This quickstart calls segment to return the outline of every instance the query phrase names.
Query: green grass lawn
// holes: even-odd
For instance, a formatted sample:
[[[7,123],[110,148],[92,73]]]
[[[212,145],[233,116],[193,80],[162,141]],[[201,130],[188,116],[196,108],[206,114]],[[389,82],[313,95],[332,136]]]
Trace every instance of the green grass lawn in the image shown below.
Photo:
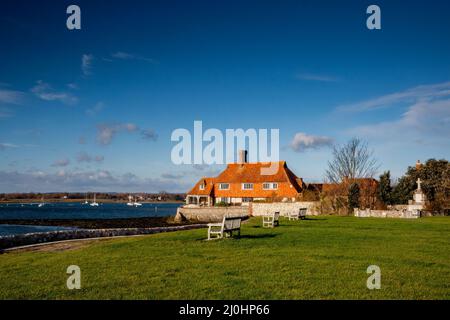
[[[262,229],[260,218],[253,218],[243,225],[241,238],[210,241],[205,241],[207,230],[202,229],[137,237],[112,239],[95,242],[77,249],[48,252],[19,252],[0,255],[0,299],[450,299],[450,217],[425,218],[413,220],[364,218],[323,216],[301,221],[288,221],[282,218],[280,227],[273,229]],[[68,290],[66,286],[66,268],[73,263],[81,268],[81,290]],[[367,267],[373,264],[381,267],[381,290],[370,290],[366,288]]]

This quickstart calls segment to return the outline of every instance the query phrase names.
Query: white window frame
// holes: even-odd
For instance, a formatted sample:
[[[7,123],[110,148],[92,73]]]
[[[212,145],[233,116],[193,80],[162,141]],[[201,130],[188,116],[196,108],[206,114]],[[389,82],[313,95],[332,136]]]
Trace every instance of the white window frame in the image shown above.
[[[278,183],[274,183],[266,182],[262,184],[263,190],[277,190],[278,188]],[[266,189],[265,185],[269,186]]]
[[[205,184],[202,183],[201,185],[200,183],[199,190],[205,190]]]
[[[219,183],[219,190],[229,190],[230,188],[230,184],[228,183]],[[226,185],[227,187],[225,188],[222,186]]]
[[[254,184],[252,183],[242,183],[241,188],[243,190],[253,190],[254,188]],[[246,188],[245,186],[247,185],[251,187],[250,188]]]

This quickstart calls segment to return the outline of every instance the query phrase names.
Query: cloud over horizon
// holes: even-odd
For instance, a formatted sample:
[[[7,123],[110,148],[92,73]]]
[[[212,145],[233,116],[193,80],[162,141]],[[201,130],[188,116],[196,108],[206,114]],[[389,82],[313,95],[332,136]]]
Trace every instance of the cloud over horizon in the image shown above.
[[[336,109],[337,111],[358,112],[369,111],[389,107],[398,104],[404,103],[408,104],[420,101],[429,101],[437,99],[441,99],[447,96],[450,96],[450,82],[416,86],[402,91],[401,91],[366,100],[351,104],[339,105]]]
[[[69,165],[70,164],[70,160],[66,158],[58,160],[57,160],[51,165],[54,167],[65,167]]]
[[[77,156],[77,162],[80,163],[89,163],[94,162],[99,163],[104,161],[104,156],[100,155],[98,155],[92,156],[85,152],[80,152]]]
[[[305,151],[309,149],[318,149],[324,147],[330,147],[333,143],[334,140],[330,137],[322,136],[307,135],[306,133],[300,132],[296,133],[290,144],[291,149],[297,152],[301,152]]]
[[[158,192],[162,190],[167,190],[171,192],[183,192],[191,186],[189,183],[182,183],[165,179],[141,178],[131,173],[119,174],[106,170],[74,171],[70,171],[60,170],[54,173],[47,173],[39,170],[22,172],[16,171],[0,171],[0,192],[86,192],[90,191],[103,192]]]

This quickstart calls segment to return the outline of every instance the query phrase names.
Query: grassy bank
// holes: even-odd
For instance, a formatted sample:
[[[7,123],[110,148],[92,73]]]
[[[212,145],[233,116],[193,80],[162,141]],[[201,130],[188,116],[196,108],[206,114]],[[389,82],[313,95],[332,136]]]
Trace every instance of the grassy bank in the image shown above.
[[[0,255],[0,299],[88,299],[121,299],[125,298],[150,299],[341,299],[450,299],[450,218],[444,217],[425,218],[416,220],[382,219],[326,216],[291,222],[282,219],[280,227],[273,229],[262,229],[259,218],[253,218],[243,226],[241,238],[205,242],[206,229],[195,230],[139,237],[106,240],[69,246],[64,249],[49,248],[38,252],[17,252]],[[66,268],[73,264],[80,266],[82,274],[82,289],[70,291],[66,287]],[[366,289],[367,267],[374,264],[381,268],[381,290],[370,290]]]

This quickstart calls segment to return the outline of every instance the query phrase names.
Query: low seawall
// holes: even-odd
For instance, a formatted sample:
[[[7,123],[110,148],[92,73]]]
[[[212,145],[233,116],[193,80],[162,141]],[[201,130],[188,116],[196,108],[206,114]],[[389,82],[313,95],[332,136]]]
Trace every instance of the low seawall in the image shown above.
[[[221,222],[225,215],[232,217],[240,217],[245,218],[249,217],[249,206],[237,206],[235,207],[181,207],[177,209],[177,213],[175,219],[176,222],[184,221],[188,221],[202,223],[217,222]]]
[[[167,227],[141,228],[128,228],[106,229],[91,229],[69,230],[54,231],[42,233],[34,233],[15,235],[4,236],[0,237],[0,250],[5,249],[22,246],[51,242],[68,240],[92,238],[110,237],[121,236],[142,235],[185,230],[203,228],[207,226],[203,224],[194,224],[190,225]]]
[[[421,217],[421,211],[419,210],[375,210],[367,209],[363,210],[356,208],[355,207],[354,212],[355,217],[366,217],[389,218],[399,218],[412,219],[416,219]]]
[[[281,216],[287,216],[287,214],[293,212],[297,212],[301,208],[307,208],[307,215],[317,215],[320,213],[317,209],[317,202],[288,202],[282,203],[284,202],[268,203],[259,203],[255,202],[251,204],[251,214],[254,216],[260,216],[278,211]]]

